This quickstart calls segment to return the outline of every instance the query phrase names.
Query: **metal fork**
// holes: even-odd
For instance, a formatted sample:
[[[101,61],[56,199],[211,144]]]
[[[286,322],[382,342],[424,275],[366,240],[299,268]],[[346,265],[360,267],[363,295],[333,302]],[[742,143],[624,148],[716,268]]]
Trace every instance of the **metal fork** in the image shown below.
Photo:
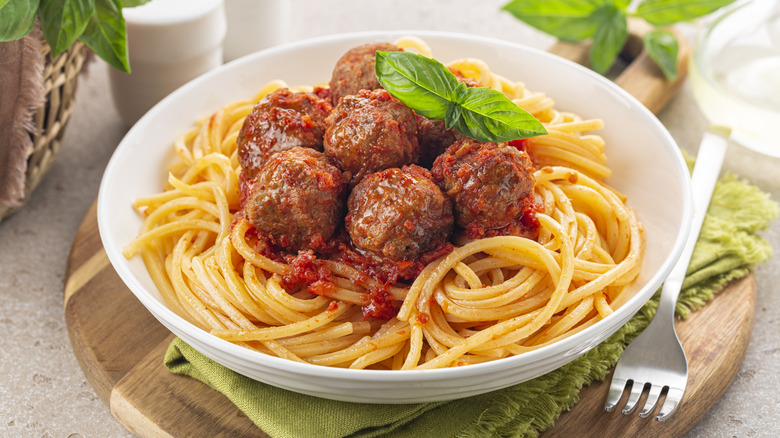
[[[730,129],[720,126],[711,126],[704,135],[698,153],[692,177],[692,184],[694,200],[692,225],[688,239],[677,263],[664,283],[656,314],[648,326],[624,351],[614,370],[605,406],[606,411],[614,411],[628,383],[632,383],[628,399],[622,411],[625,415],[634,411],[645,389],[649,387],[645,404],[638,416],[646,419],[653,412],[660,397],[665,390],[666,396],[656,420],[666,421],[677,408],[683,396],[687,384],[688,372],[687,360],[674,328],[674,310],[692,253],[700,232],[703,220],[725,155]]]

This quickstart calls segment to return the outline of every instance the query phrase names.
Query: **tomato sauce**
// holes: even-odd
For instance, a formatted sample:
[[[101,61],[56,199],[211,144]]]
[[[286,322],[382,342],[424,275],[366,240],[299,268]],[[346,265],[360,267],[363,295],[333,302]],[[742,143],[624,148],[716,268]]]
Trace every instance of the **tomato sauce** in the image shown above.
[[[274,261],[285,263],[292,269],[283,276],[283,283],[286,289],[295,290],[304,285],[309,292],[318,295],[326,295],[337,287],[333,284],[333,274],[322,260],[332,260],[350,265],[359,271],[359,275],[350,279],[356,284],[368,289],[369,303],[363,307],[364,318],[390,319],[396,315],[400,304],[394,301],[387,288],[394,285],[399,281],[413,281],[427,264],[450,253],[455,247],[450,243],[445,243],[415,259],[398,262],[390,259],[364,253],[358,250],[350,243],[344,229],[328,241],[323,242],[314,250],[301,251],[296,255],[287,252],[257,230],[254,226],[250,226],[245,235],[246,241],[257,253]],[[236,215],[236,221],[244,217],[239,211]],[[378,288],[372,287],[377,281],[382,285]]]
[[[246,241],[257,253],[270,259],[290,266],[290,270],[283,277],[283,284],[287,290],[298,290],[304,287],[310,292],[317,295],[328,295],[336,289],[332,273],[324,261],[330,260],[346,264],[356,269],[360,273],[350,280],[366,289],[369,297],[368,303],[363,306],[363,317],[367,320],[373,318],[385,320],[395,317],[401,304],[394,299],[387,289],[393,285],[413,282],[427,265],[453,251],[455,245],[446,241],[412,259],[399,261],[374,252],[362,251],[353,244],[343,224],[330,238],[311,241],[310,249],[292,253],[284,249],[285,242],[275,242],[273,237],[260,232],[256,227],[250,226],[246,233]],[[503,235],[517,235],[530,238],[537,238],[539,224],[536,215],[540,208],[531,192],[521,200],[520,213],[516,219],[503,227],[486,229],[475,223],[468,224],[462,231],[468,238],[473,239]],[[240,200],[241,209],[236,213],[235,222],[244,218],[243,209],[252,190],[253,181],[242,172],[239,178]],[[522,151],[527,147],[527,140],[517,140],[508,143]],[[421,315],[419,323],[425,324],[429,315]]]
[[[539,223],[536,215],[541,210],[542,206],[535,202],[535,198],[533,192],[523,199],[522,204],[520,209],[521,213],[515,220],[501,227],[488,229],[476,222],[469,223],[464,230],[464,235],[470,239],[475,239],[498,236],[514,235],[534,239],[538,236]]]

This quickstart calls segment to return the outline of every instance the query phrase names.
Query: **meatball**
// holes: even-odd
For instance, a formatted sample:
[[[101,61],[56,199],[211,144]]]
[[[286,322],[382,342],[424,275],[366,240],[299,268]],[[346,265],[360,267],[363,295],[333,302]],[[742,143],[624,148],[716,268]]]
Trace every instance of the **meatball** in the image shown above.
[[[432,180],[429,171],[416,165],[412,165],[401,168],[391,168],[368,175],[354,188],[348,199],[348,212],[345,223],[352,242],[359,249],[379,254],[391,259],[401,261],[414,259],[446,242],[454,226],[454,219],[451,201]]]
[[[435,162],[431,171],[434,180],[454,203],[456,224],[463,228],[478,226],[485,230],[499,228],[507,225],[523,215],[524,199],[533,191],[533,164],[526,153],[506,143],[481,142],[470,139],[454,142]]]
[[[342,221],[346,194],[346,187],[342,174],[338,168],[329,162],[323,153],[309,148],[293,147],[293,148],[273,154],[261,167],[252,183],[244,210],[247,220],[256,227],[261,234],[285,249],[296,251],[321,247],[333,234]]]
[[[417,130],[414,112],[383,89],[373,90],[361,90],[357,95],[344,97],[325,121],[327,126],[324,138],[324,150],[350,179],[351,186],[356,185],[365,174],[389,168],[415,163],[419,157],[419,148],[417,140]]]
[[[273,153],[299,146],[322,151],[322,141],[325,130],[325,119],[332,110],[329,100],[324,99],[315,93],[294,92],[285,87],[269,94],[257,104],[246,118],[237,138],[238,158],[246,177],[252,179],[260,167]]]
[[[468,138],[454,129],[447,129],[444,120],[432,120],[418,114],[416,117],[417,127],[417,136],[420,152],[419,164],[424,167],[430,168],[435,159],[440,155],[452,144],[456,141]]]
[[[337,105],[340,98],[349,95],[357,94],[361,89],[372,90],[381,88],[375,73],[375,57],[377,51],[402,51],[402,49],[390,43],[369,43],[355,47],[347,51],[336,63],[333,72],[329,85],[330,85],[332,104]]]

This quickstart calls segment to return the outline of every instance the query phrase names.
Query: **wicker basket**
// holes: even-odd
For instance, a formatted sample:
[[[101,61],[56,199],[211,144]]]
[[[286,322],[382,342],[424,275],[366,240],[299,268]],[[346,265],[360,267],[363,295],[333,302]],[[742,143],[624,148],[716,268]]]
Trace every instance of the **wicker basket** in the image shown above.
[[[62,139],[67,123],[74,108],[78,77],[87,57],[88,49],[79,41],[55,58],[51,58],[51,51],[49,45],[45,43],[41,45],[41,53],[45,60],[43,75],[44,87],[46,95],[45,104],[39,108],[32,119],[36,129],[31,136],[33,147],[28,159],[24,190],[24,202],[26,202],[32,192],[37,186],[51,167],[60,150]],[[10,215],[21,207],[0,210],[0,220]]]

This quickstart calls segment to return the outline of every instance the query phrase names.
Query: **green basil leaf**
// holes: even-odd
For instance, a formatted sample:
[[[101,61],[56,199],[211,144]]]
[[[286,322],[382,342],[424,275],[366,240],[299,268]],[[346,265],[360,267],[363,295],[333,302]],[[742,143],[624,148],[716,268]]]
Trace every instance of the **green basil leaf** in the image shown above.
[[[470,88],[458,81],[454,74],[438,61],[417,54],[406,52],[380,52],[376,53],[375,71],[379,82],[385,90],[417,113],[431,119],[445,120],[445,125],[449,128],[453,127],[466,136],[482,141],[500,142],[546,134],[544,126],[530,114],[520,108],[499,91],[483,87]]]
[[[121,3],[123,8],[131,8],[143,5],[144,4],[149,2],[151,0],[122,0]]]
[[[679,44],[677,39],[671,31],[656,29],[646,34],[643,38],[645,48],[650,56],[660,68],[668,80],[674,80],[677,76],[677,71]]]
[[[664,26],[700,17],[709,14],[722,7],[734,2],[736,0],[644,0],[637,7],[636,15],[656,26]]]
[[[450,102],[447,107],[444,120],[445,120],[445,128],[450,129],[455,128],[455,124],[463,117],[463,113],[462,108],[460,105],[453,102]]]
[[[502,93],[493,89],[484,87],[476,87],[470,88],[462,84],[454,94],[459,110],[446,114],[449,116],[457,114],[457,119],[445,119],[447,125],[453,127],[466,136],[482,141],[502,142],[546,134],[544,126],[530,114],[520,108]]]
[[[631,2],[631,0],[613,0],[613,4],[619,9],[623,11],[626,11],[628,7]]]
[[[602,74],[606,73],[613,64],[625,43],[628,37],[626,13],[612,6],[608,6],[600,9],[597,13],[600,17],[602,24],[596,32],[594,36],[593,43],[590,50],[589,57],[591,68],[595,71]]]
[[[9,0],[0,0],[0,9],[2,9],[5,4],[8,3]]]
[[[43,33],[52,50],[52,56],[55,57],[69,48],[84,31],[90,18],[94,11],[94,0],[41,0],[39,16]]]
[[[380,83],[385,90],[403,102],[417,113],[428,118],[443,119],[453,91],[458,85],[458,80],[448,69],[436,60],[420,55],[404,52],[380,52],[376,53],[375,71]]]
[[[86,29],[79,39],[94,51],[99,57],[118,70],[130,73],[129,62],[127,52],[127,45],[124,20],[121,11],[121,6],[117,0],[94,0],[95,4],[94,14],[90,17]]]
[[[39,0],[16,0],[10,1],[6,0],[0,7],[0,42],[11,41],[17,40],[25,36],[32,30],[35,20],[39,4]]]
[[[539,30],[566,41],[581,41],[593,36],[601,24],[592,18],[593,13],[608,2],[608,0],[513,0],[501,8],[510,13],[518,19]]]

